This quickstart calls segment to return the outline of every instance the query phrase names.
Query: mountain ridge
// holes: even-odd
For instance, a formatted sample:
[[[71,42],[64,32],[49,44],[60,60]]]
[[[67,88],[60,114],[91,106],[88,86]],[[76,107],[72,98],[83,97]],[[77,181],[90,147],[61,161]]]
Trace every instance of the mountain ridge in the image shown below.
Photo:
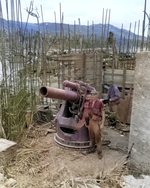
[[[51,35],[55,35],[56,33],[60,36],[60,32],[63,28],[64,34],[66,36],[70,33],[71,38],[73,35],[74,37],[74,33],[79,36],[84,35],[84,38],[90,37],[88,38],[92,39],[92,37],[97,37],[97,38],[101,37],[102,33],[102,24],[95,24],[87,26],[88,25],[73,25],[62,23],[64,24],[49,22],[39,23],[39,25],[36,23],[19,22],[10,20],[8,21],[4,19],[3,18],[3,23],[5,31],[8,31],[8,27],[9,27],[11,31],[11,28],[21,28],[22,26],[22,31],[25,31],[25,27],[27,32],[37,32],[40,28],[40,32],[43,33],[50,33]],[[120,38],[123,45],[123,40],[125,40],[126,46],[128,40],[132,41],[136,35],[136,37],[139,41],[140,39],[141,41],[142,37],[137,35],[132,32],[129,33],[129,31],[125,29],[122,29],[122,37],[121,34],[121,29],[117,27],[110,24],[108,25],[109,24],[105,25],[107,26],[103,25],[103,31],[105,31],[105,41],[108,35],[108,26],[109,28],[109,32],[112,32],[114,35],[115,40],[116,38],[116,45],[119,46],[120,42]],[[1,22],[2,24],[2,19]]]

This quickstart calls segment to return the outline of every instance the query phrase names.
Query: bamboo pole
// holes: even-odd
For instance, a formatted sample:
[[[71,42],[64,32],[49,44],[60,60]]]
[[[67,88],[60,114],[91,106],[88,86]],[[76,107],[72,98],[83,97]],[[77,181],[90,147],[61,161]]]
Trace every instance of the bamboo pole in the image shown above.
[[[144,44],[144,40],[145,26],[145,18],[146,6],[147,0],[145,0],[144,7],[144,17],[143,21],[142,34],[142,38],[141,47],[141,51],[143,51]]]
[[[123,46],[123,54],[125,51],[125,37],[124,35]]]
[[[83,68],[82,72],[83,76],[83,81],[85,81],[86,69],[86,53],[83,53]]]
[[[64,53],[64,36],[63,23],[64,17],[64,13],[62,13],[62,20],[61,24],[62,36],[62,53]]]
[[[104,28],[104,42],[105,40],[105,34],[106,30],[107,18],[108,9],[106,9],[105,21]],[[107,37],[107,32],[106,35]]]
[[[89,38],[89,20],[87,23],[87,50],[89,47],[89,53],[90,51]]]
[[[76,52],[76,22],[74,20],[74,40],[75,50],[75,54]]]
[[[110,16],[111,10],[109,9],[108,24],[107,33],[107,45],[106,43],[107,47],[106,52],[109,53],[108,38],[109,34],[109,30],[110,20]]]
[[[57,37],[57,25],[56,16],[56,12],[54,12],[55,25],[55,34]]]
[[[127,51],[127,54],[131,53],[130,52],[130,38],[131,26],[133,24],[130,23],[129,31],[128,36]]]
[[[102,81],[103,77],[102,72],[103,68],[102,70],[103,64],[103,30],[104,16],[104,10],[103,8],[102,19],[102,29],[101,34],[102,32],[101,39],[101,47],[100,58],[100,62],[99,77],[99,97],[102,98],[102,87],[103,79]]]
[[[136,50],[136,54],[138,50],[139,40],[139,33],[140,23],[140,19],[138,22],[138,32],[137,37]]]
[[[92,21],[92,47],[93,53],[95,49],[94,48],[94,21]]]
[[[70,54],[71,49],[70,44],[70,32],[69,23],[68,26],[68,53]]]
[[[136,22],[135,20],[134,31],[133,37],[132,48],[132,53],[133,53],[135,45],[136,35],[135,37],[136,26]]]
[[[79,33],[80,45],[80,50],[82,54],[82,38],[81,27],[80,18],[78,18],[79,24]]]
[[[123,29],[123,25],[122,23],[121,31],[120,40],[119,49],[119,53],[120,55],[122,44],[122,35]]]

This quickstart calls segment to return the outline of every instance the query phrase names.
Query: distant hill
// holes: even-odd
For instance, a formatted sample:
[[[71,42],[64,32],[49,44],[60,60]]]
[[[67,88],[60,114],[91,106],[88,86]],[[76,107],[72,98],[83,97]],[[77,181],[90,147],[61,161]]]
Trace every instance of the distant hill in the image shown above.
[[[80,34],[84,35],[84,38],[87,38],[87,31],[89,27],[89,36],[91,39],[92,35],[92,28],[94,31],[94,36],[96,35],[97,38],[101,36],[102,32],[102,24],[94,24],[93,26],[91,25],[89,26],[85,25],[81,25],[79,28],[79,25],[76,25],[74,29],[74,26],[75,25],[69,25],[69,27],[70,35],[73,36],[74,34],[74,30],[75,28],[77,36],[78,35]],[[57,32],[58,36],[60,33],[61,24],[60,23],[54,24],[56,23],[44,22],[46,23],[41,23],[39,24],[41,33],[43,33],[43,31],[50,33],[52,35],[53,35]],[[21,27],[22,25],[22,30],[24,31],[26,26],[27,31],[31,32],[30,31],[34,32],[38,31],[38,24],[36,23],[28,23],[26,24],[25,22],[19,23],[16,21],[9,21],[9,26],[11,29],[12,25],[16,27]],[[109,25],[109,31],[111,31],[113,33],[116,40],[116,43],[117,47],[118,47],[120,43],[121,33],[121,29],[112,25]],[[129,37],[129,31],[123,29],[122,36],[122,44],[123,44],[124,37],[127,45],[128,35]],[[68,24],[63,24],[63,27],[64,35],[68,35]],[[8,29],[8,24],[7,20],[3,19],[4,27],[7,32]],[[134,36],[134,33],[130,32],[130,41],[132,41]],[[108,29],[108,25],[107,24],[105,31],[105,37],[106,39]],[[139,40],[141,40],[141,38],[143,37],[139,36]]]

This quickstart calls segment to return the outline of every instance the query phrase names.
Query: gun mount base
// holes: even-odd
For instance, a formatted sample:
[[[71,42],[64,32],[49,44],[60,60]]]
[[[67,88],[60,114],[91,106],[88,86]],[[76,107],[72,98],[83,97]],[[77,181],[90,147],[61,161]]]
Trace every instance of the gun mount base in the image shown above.
[[[56,132],[54,139],[55,142],[60,145],[63,146],[71,148],[82,149],[86,148],[85,149],[89,148],[90,141],[89,136],[88,129],[85,125],[85,123],[81,120],[77,123],[75,119],[74,115],[71,114],[68,109],[69,109],[69,102],[64,101],[57,115],[57,119]]]
[[[54,141],[59,145],[64,147],[78,149],[88,149],[89,147],[89,143],[91,142],[87,141],[81,141],[83,142],[77,141],[69,141],[59,137],[57,134],[57,132],[54,137]]]
[[[54,141],[58,144],[65,147],[80,149],[85,149],[89,148],[90,142],[89,135],[87,127],[86,128],[84,124],[81,128],[74,130],[71,126],[72,123],[70,123],[70,127],[68,123],[68,127],[67,125],[67,121],[61,121],[64,122],[61,124],[58,120],[57,127],[57,131],[54,137]],[[74,121],[74,119],[70,118],[69,117],[70,122],[75,122]],[[60,120],[62,119],[64,120],[64,118],[59,116]],[[76,124],[75,123],[73,127],[75,127],[77,128]]]
[[[67,80],[63,82],[63,87],[66,89],[58,89],[50,87],[44,86],[41,87],[39,91],[41,96],[50,98],[55,99],[63,100],[63,102],[57,114],[57,127],[56,125],[57,130],[54,139],[56,143],[62,146],[79,149],[85,149],[89,148],[90,142],[89,136],[88,129],[85,125],[85,120],[82,116],[84,103],[87,98],[87,96],[92,90],[96,90],[94,88],[85,83],[81,81],[72,82]]]

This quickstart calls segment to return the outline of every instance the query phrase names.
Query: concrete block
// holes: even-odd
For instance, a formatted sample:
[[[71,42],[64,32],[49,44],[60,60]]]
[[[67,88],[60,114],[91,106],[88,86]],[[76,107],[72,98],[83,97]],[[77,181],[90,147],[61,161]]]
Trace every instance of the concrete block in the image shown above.
[[[143,173],[150,173],[150,161],[149,157],[150,149],[150,136],[149,138],[150,132],[150,126],[149,128],[150,122],[150,71],[150,52],[144,52],[136,54],[136,58],[137,58],[135,71],[134,88],[133,101],[132,105],[131,122],[129,142],[129,148],[128,146],[129,150],[134,142],[134,145],[132,149],[131,158],[131,165],[133,165],[137,168]]]
[[[16,157],[17,145],[16,143],[2,138],[0,138],[0,166],[1,166],[10,162],[10,160]]]

